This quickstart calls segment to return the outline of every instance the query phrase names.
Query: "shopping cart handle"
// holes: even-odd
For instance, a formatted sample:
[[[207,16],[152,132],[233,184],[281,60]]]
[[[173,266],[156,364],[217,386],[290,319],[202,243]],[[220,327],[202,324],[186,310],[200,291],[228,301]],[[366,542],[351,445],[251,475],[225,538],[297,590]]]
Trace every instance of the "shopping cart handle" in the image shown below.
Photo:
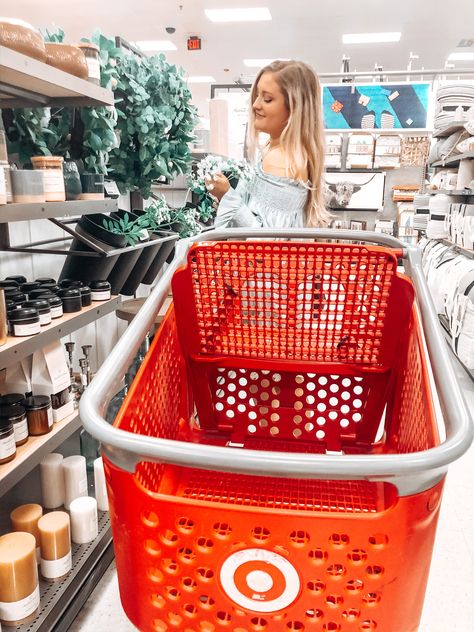
[[[212,231],[178,243],[175,258],[96,375],[94,379],[81,398],[80,415],[86,430],[101,442],[103,451],[117,466],[132,472],[140,461],[171,463],[183,466],[245,474],[274,476],[287,478],[356,479],[391,482],[396,486],[400,495],[413,494],[429,488],[442,478],[449,464],[465,452],[473,440],[474,428],[451,363],[433,304],[423,275],[420,249],[405,244],[393,237],[372,232],[314,229],[274,230],[268,229],[250,230],[229,229]],[[138,435],[110,426],[104,419],[107,406],[114,392],[117,377],[125,374],[146,334],[152,326],[156,315],[169,292],[172,277],[176,269],[185,262],[188,248],[193,242],[250,239],[313,239],[362,241],[390,247],[402,253],[406,270],[412,278],[414,284],[432,369],[446,428],[446,441],[426,451],[403,454],[356,455],[312,454],[269,452],[196,444]]]

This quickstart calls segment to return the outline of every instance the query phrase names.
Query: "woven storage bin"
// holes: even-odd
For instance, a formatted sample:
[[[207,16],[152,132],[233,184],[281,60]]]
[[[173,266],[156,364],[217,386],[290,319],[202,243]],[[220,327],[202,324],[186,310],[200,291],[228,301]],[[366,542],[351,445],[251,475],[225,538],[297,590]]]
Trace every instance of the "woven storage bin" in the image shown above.
[[[6,18],[0,19],[0,45],[1,45],[44,62],[46,58],[45,44],[39,32],[27,23],[21,20]]]
[[[46,63],[51,66],[55,67],[68,73],[83,79],[87,79],[88,75],[88,68],[85,56],[81,49],[71,44],[59,43],[46,43]]]

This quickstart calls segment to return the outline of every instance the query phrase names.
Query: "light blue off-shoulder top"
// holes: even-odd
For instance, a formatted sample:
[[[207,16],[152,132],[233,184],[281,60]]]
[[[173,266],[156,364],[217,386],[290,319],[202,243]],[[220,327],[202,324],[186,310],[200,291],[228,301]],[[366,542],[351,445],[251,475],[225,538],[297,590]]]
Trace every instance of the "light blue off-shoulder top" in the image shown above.
[[[308,190],[302,182],[289,178],[266,173],[262,169],[261,164],[257,164],[250,180],[240,180],[235,190],[230,188],[222,198],[219,204],[215,221],[215,228],[259,227],[272,228],[300,228],[305,226],[304,210],[307,202]]]

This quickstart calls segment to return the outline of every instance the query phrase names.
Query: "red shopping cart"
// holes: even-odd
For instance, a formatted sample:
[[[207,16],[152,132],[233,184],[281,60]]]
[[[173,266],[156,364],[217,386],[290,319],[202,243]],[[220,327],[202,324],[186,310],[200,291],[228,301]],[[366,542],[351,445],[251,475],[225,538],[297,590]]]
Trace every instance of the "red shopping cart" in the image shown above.
[[[304,231],[249,233],[230,231],[208,233],[176,260],[91,386],[80,405],[85,427],[103,443],[121,600],[128,617],[143,632],[171,630],[209,632],[351,631],[416,632],[420,620],[444,478],[448,464],[466,450],[472,439],[472,426],[444,350],[422,277],[417,251],[393,239],[365,232],[363,239],[383,246],[312,241],[238,241],[244,237],[267,236],[361,240],[361,233]],[[147,331],[172,279],[174,300],[112,428],[100,418],[117,367],[124,372],[128,358],[120,357],[129,344],[129,358]],[[440,439],[434,403],[436,397],[430,377],[430,360],[438,386],[447,437]],[[397,259],[403,257],[414,281],[397,272]]]

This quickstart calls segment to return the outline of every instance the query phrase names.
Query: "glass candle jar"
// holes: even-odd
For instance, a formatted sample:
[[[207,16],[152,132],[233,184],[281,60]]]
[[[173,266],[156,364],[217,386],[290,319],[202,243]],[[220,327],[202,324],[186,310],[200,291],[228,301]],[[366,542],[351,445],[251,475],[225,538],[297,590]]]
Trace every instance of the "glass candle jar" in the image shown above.
[[[43,176],[44,189],[46,201],[66,201],[63,171],[63,165],[64,159],[60,156],[32,156],[31,161],[35,170],[42,170]]]
[[[51,400],[49,396],[39,395],[26,398],[23,403],[26,409],[29,434],[34,436],[46,434],[51,431],[53,424],[53,420]]]
[[[17,447],[23,445],[28,439],[28,428],[25,407],[17,403],[16,404],[6,405],[0,405],[0,420],[5,419],[9,420],[13,426],[15,443]]]
[[[6,463],[12,460],[16,454],[16,448],[13,424],[9,418],[4,417],[0,417],[0,464]]]
[[[80,42],[77,46],[81,49],[85,56],[88,68],[88,81],[100,86],[100,63],[99,54],[100,50],[98,46],[92,43],[86,42]]]

